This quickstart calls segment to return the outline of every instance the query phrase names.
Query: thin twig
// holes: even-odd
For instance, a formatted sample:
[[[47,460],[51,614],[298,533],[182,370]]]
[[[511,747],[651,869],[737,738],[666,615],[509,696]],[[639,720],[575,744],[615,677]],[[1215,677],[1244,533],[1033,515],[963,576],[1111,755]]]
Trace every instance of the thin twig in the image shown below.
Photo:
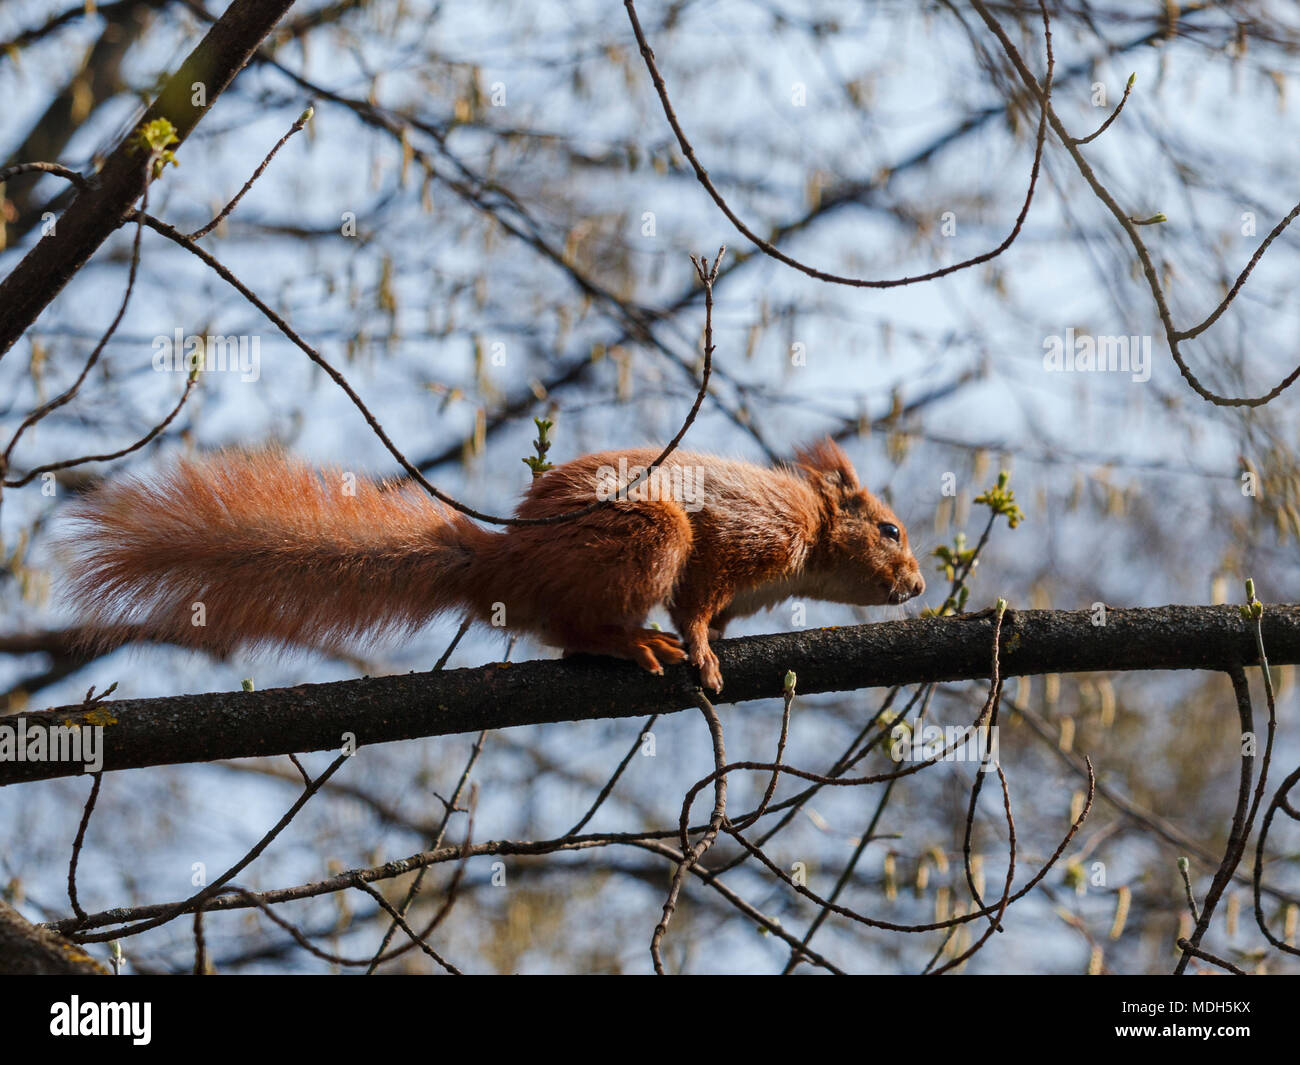
[[[846,286],[879,289],[899,287],[937,279],[991,260],[1004,252],[1018,238],[1032,202],[1039,174],[1047,126],[1047,110],[1045,102],[1040,117],[1028,189],[1022,206],[1010,233],[996,248],[956,264],[918,275],[892,279],[878,280],[842,276],[810,266],[786,254],[758,235],[737,215],[714,185],[705,168],[700,162],[675,113],[664,81],[637,15],[633,0],[623,0],[640,51],[668,122],[684,155],[692,167],[699,182],[733,226],[764,254],[817,280]],[[1047,56],[1047,69],[1043,100],[1050,98],[1054,68],[1049,16],[1044,0],[1039,0],[1044,24]]]
[[[727,787],[726,774],[720,770],[725,763],[725,752],[722,728],[716,710],[702,691],[697,691],[697,702],[703,713],[711,735],[715,767],[719,770],[715,780],[715,803],[708,829],[692,847],[684,832],[682,836],[682,857],[676,868],[667,898],[664,903],[661,918],[652,935],[650,949],[655,972],[661,975],[665,972],[661,955],[661,945],[676,907],[686,874],[700,859],[713,843],[725,820]],[[688,816],[691,795],[689,792],[684,805],[683,819]]]
[[[288,140],[305,126],[312,116],[312,110],[309,106],[298,118],[291,127],[272,148],[238,193],[207,224],[189,235],[189,240],[197,241],[207,234],[229,215],[265,170],[273,158]]]
[[[87,828],[98,798],[103,774],[98,772],[93,775],[92,787],[86,802],[73,845],[67,879],[69,899],[74,912],[80,920],[85,921],[88,916],[79,903],[76,886],[76,871]]]
[[[1110,115],[1094,133],[1082,138],[1075,138],[1072,142],[1076,145],[1081,146],[1089,143],[1105,132],[1121,113],[1129,97],[1135,82],[1136,75],[1131,75],[1127,82],[1121,100]]]
[[[215,896],[224,885],[255,860],[288,825],[307,802],[348,759],[348,755],[341,753],[320,776],[307,787],[277,824],[245,855],[211,884],[189,898],[171,906],[162,915],[113,931],[77,936],[77,942],[84,943],[101,942],[133,936],[168,923],[176,917]]]

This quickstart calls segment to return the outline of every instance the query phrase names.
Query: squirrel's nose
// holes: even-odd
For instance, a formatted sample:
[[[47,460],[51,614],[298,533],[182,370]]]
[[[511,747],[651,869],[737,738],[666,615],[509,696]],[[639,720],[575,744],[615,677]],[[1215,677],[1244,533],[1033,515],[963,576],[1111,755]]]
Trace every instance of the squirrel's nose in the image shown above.
[[[922,594],[925,589],[925,582],[919,571],[910,575],[903,575],[898,578],[888,598],[888,602],[895,605],[905,602]]]

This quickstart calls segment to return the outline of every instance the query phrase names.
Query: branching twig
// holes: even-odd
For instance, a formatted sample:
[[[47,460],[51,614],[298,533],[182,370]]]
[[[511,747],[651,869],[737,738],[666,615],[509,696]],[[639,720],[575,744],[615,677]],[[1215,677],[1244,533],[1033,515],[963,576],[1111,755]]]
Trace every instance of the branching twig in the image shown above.
[[[766,255],[814,279],[845,286],[881,289],[899,287],[937,279],[991,260],[1004,252],[1019,236],[1033,198],[1038,179],[1047,126],[1047,105],[1044,101],[1037,132],[1034,157],[1026,196],[1011,231],[1001,244],[992,250],[955,264],[914,276],[880,280],[848,277],[831,273],[808,265],[786,254],[758,235],[737,215],[714,185],[705,168],[700,162],[675,113],[665,84],[636,12],[633,0],[623,0],[639,48],[668,122],[684,155],[692,167],[698,180],[721,211],[738,231]],[[1044,0],[1039,0],[1044,25],[1047,59],[1047,71],[1043,89],[1043,101],[1050,99],[1054,67],[1049,16]]]
[[[685,828],[692,791],[683,804],[682,827],[682,857],[676,868],[660,921],[653,932],[650,947],[655,972],[661,975],[665,972],[661,955],[661,945],[674,911],[686,875],[713,843],[725,820],[727,786],[725,772],[721,771],[725,763],[725,751],[721,724],[715,708],[701,690],[696,697],[710,730],[716,771],[715,782],[715,804],[707,831],[695,845],[690,845]]]
[[[133,936],[168,923],[175,918],[212,898],[243,869],[253,862],[293,819],[305,804],[348,759],[348,755],[342,754],[304,791],[277,824],[243,857],[211,884],[189,898],[170,907],[161,915],[115,931],[77,936],[77,941],[82,943],[101,942]]]

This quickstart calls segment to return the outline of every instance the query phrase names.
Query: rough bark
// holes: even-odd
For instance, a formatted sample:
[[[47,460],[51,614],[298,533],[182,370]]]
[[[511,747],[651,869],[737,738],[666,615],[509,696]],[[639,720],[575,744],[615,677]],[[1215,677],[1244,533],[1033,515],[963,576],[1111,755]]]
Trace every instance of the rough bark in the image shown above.
[[[4,900],[0,898],[0,973],[7,975],[107,975],[107,970],[92,958],[79,946],[50,931],[32,925]]]
[[[3,718],[0,727],[102,724],[105,770],[339,748],[350,733],[358,745],[540,723],[667,713],[694,706],[695,672],[679,665],[658,678],[616,659],[573,658],[316,684],[254,692],[222,692],[65,707]],[[718,702],[738,702],[780,696],[786,670],[795,670],[801,694],[936,681],[974,680],[990,675],[993,618],[987,613],[945,618],[928,618],[727,640],[716,645],[727,687]],[[1000,662],[1003,676],[1100,671],[1188,669],[1219,670],[1257,662],[1253,628],[1234,606],[1168,606],[1157,608],[1107,610],[1105,625],[1095,625],[1092,611],[1009,611],[1003,623]],[[1263,616],[1264,645],[1273,665],[1300,662],[1300,605],[1270,606]],[[0,761],[0,785],[77,774],[80,763]]]

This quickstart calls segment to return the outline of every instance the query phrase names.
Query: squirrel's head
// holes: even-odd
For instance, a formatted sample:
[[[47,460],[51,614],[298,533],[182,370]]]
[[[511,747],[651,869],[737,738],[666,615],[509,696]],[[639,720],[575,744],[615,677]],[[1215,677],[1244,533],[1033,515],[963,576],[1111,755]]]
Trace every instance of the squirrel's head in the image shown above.
[[[821,533],[809,565],[827,585],[827,599],[855,605],[899,604],[923,593],[925,585],[918,563],[909,546],[907,530],[889,506],[860,486],[856,472],[841,448],[829,438],[796,452],[797,467],[820,499],[824,518]]]

